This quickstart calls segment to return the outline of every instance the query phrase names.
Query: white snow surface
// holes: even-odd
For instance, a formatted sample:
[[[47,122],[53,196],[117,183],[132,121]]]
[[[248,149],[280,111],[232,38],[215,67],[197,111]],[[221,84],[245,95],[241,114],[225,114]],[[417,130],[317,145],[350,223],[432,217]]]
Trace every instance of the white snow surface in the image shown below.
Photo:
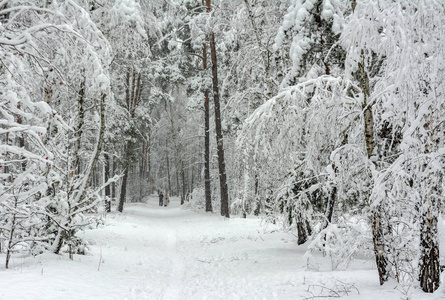
[[[91,242],[87,255],[76,255],[71,262],[66,255],[44,254],[36,256],[14,256],[9,270],[0,269],[0,299],[148,299],[312,299],[321,296],[336,295],[346,299],[441,299],[445,296],[443,288],[433,294],[426,294],[415,288],[406,288],[391,281],[380,288],[373,260],[355,260],[347,270],[330,271],[328,258],[319,257],[327,267],[318,271],[308,270],[303,255],[308,245],[297,246],[294,236],[282,232],[274,225],[267,225],[257,218],[223,218],[216,214],[198,213],[180,208],[179,198],[172,197],[170,207],[158,207],[157,196],[153,195],[144,203],[126,205],[122,214],[112,213],[107,215],[105,224],[78,234]],[[2,264],[5,256],[0,256]]]

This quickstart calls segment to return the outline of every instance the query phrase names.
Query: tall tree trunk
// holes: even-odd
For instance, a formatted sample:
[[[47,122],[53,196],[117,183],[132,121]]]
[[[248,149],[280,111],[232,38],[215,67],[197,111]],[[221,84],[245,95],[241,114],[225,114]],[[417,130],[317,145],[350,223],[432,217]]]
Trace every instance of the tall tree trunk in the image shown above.
[[[437,183],[431,183],[431,178],[435,174],[429,174],[426,179],[428,190],[429,192],[425,197],[424,203],[420,204],[421,210],[420,239],[419,278],[420,284],[423,291],[429,293],[433,293],[440,286],[440,277],[441,273],[440,266],[439,243],[438,230],[438,222],[442,221],[440,217],[440,201],[435,194],[438,193]],[[433,152],[436,144],[434,133],[436,125],[433,118],[434,114],[433,108],[431,105],[430,117],[429,122],[424,125],[424,129],[429,127],[430,134],[429,137],[429,141],[427,140],[423,143],[430,145],[425,152],[429,153]],[[426,169],[427,165],[426,163],[423,169]]]
[[[213,85],[213,93],[215,112],[215,123],[216,133],[217,147],[218,159],[219,173],[220,185],[221,207],[221,215],[229,218],[228,188],[227,183],[225,166],[224,151],[222,128],[221,123],[220,100],[217,72],[217,60],[216,51],[215,38],[213,30],[209,33],[210,51],[211,53]],[[207,12],[210,13],[211,11],[211,0],[206,0]]]
[[[176,168],[176,187],[175,194],[176,196],[180,196],[180,183],[179,176],[180,176],[178,168]]]
[[[204,166],[204,172],[205,194],[206,212],[211,212],[213,211],[211,199],[211,190],[210,167],[210,121],[209,98],[209,93],[208,89],[205,89],[204,94],[204,99],[205,121],[205,141],[204,145],[205,149]],[[207,47],[206,43],[203,43],[203,69],[207,71]]]
[[[147,180],[150,190],[149,189],[149,194],[153,194],[154,192],[154,187],[151,180],[151,139],[151,135],[152,134],[148,133],[148,138],[147,153],[146,164],[147,162],[146,168],[146,172]]]
[[[186,201],[189,201],[190,198],[189,198],[193,190],[194,186],[195,169],[195,167],[196,166],[192,165],[190,173],[190,183],[187,194],[186,199]]]
[[[85,113],[84,105],[85,95],[85,82],[84,80],[81,84],[80,89],[78,93],[78,115],[79,113],[78,120],[77,129],[75,134],[76,138],[76,144],[74,152],[75,159],[73,167],[74,167],[74,172],[76,172],[76,174],[80,174],[81,170],[80,155],[81,142],[83,133],[83,129]]]
[[[171,196],[172,192],[171,184],[170,171],[170,165],[168,151],[168,142],[166,138],[166,156],[167,172],[168,188],[168,192]]]
[[[383,285],[388,279],[388,273],[387,269],[388,261],[385,254],[384,237],[381,213],[382,215],[382,209],[381,205],[379,205],[371,210],[371,222],[373,241],[375,258],[379,277],[380,285]],[[365,69],[365,61],[362,49],[362,62],[358,64],[361,72],[361,83],[364,99],[363,105],[364,113],[364,135],[368,159],[371,159],[375,147],[374,134],[374,128],[372,106],[368,102],[370,94],[369,79],[368,75]]]
[[[185,201],[185,200],[187,185],[185,181],[185,172],[183,162],[181,164],[181,178],[182,184],[181,201],[181,205],[183,205]]]
[[[112,182],[111,185],[111,200],[116,199],[116,182]],[[114,156],[111,161],[112,166],[111,166],[113,177],[116,171],[116,164]]]
[[[105,163],[104,170],[104,181],[106,182],[109,180],[110,176],[110,161],[109,154],[106,152],[104,152],[104,165]],[[106,206],[105,208],[107,213],[110,212],[111,212],[111,189],[110,185],[107,185],[105,188]]]
[[[134,119],[136,115],[136,109],[139,104],[141,99],[140,95],[141,91],[141,73],[136,70],[136,68],[132,68],[127,70],[126,74],[125,85],[125,100],[126,106],[130,119]],[[123,177],[119,203],[118,206],[118,211],[122,212],[126,197],[127,184],[130,168],[132,168],[132,161],[128,160],[125,164],[124,176]],[[126,142],[126,147],[125,151],[127,158],[132,157],[135,150],[134,143],[130,141]]]
[[[118,206],[118,210],[119,212],[123,212],[124,202],[125,204],[126,199],[127,181],[128,178],[129,166],[126,166],[125,168],[124,175],[122,179],[122,183],[121,187],[120,198]]]
[[[143,197],[144,193],[145,181],[145,142],[143,142],[142,147],[142,157],[139,161],[139,202],[142,202]]]

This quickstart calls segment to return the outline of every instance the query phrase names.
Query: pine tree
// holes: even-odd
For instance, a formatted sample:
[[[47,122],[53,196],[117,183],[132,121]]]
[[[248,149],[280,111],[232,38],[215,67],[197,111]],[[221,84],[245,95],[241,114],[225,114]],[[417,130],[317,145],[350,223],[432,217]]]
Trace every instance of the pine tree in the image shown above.
[[[220,97],[218,81],[218,70],[215,37],[213,30],[208,33],[210,48],[212,67],[212,72],[213,94],[215,114],[215,122],[218,158],[219,175],[220,183],[221,209],[221,215],[229,218],[229,206],[228,191],[226,175],[226,170],[224,152],[224,147],[221,120]],[[211,13],[211,0],[206,0],[207,13]]]

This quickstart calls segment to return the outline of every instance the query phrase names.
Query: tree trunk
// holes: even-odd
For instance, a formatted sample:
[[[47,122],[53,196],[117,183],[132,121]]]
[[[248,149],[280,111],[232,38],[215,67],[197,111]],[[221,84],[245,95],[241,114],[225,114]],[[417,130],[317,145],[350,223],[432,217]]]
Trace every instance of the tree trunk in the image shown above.
[[[76,145],[74,155],[75,159],[73,167],[74,167],[74,172],[76,172],[76,174],[80,174],[81,170],[80,155],[81,142],[82,138],[84,121],[85,113],[84,107],[85,93],[85,82],[84,80],[81,84],[80,89],[78,93],[78,115],[79,113],[78,120],[77,129],[75,133],[76,141]]]
[[[168,185],[168,192],[171,196],[172,192],[171,186],[170,171],[170,167],[168,151],[168,142],[166,139],[166,159],[167,169]]]
[[[204,145],[205,149],[204,166],[204,172],[205,194],[206,212],[211,212],[213,211],[211,199],[211,190],[210,167],[210,121],[209,98],[209,93],[208,89],[205,89],[204,94],[205,100],[204,98],[205,121],[205,141]],[[207,68],[207,47],[206,43],[203,43],[203,69],[206,70]]]
[[[186,198],[187,203],[190,199],[191,194],[194,188],[195,172],[195,166],[192,166],[191,170],[190,181],[189,189]]]
[[[145,184],[144,186],[145,180],[145,155],[146,157],[145,150],[145,142],[143,142],[142,147],[142,157],[139,161],[139,202],[142,202],[142,200],[144,196],[145,191],[144,190]]]
[[[5,268],[8,269],[9,267],[9,263],[12,252],[13,243],[14,233],[16,225],[16,214],[14,213],[12,213],[12,217],[10,226],[9,237],[8,244],[7,242],[6,255]],[[16,196],[14,204],[14,209],[17,209],[18,204],[18,200]]]
[[[127,69],[125,81],[125,102],[127,111],[131,120],[136,117],[136,110],[141,100],[141,73],[133,66]],[[128,173],[133,166],[133,161],[129,159],[126,163],[124,174],[123,182],[125,178],[125,185],[122,186],[118,210],[122,211],[125,200],[126,194],[122,195],[122,190],[127,190]],[[134,147],[134,142],[127,142],[126,149],[127,158],[133,157],[134,153],[139,147]]]
[[[124,202],[125,204],[126,199],[127,181],[128,176],[128,172],[129,166],[126,166],[122,180],[121,192],[120,193],[120,198],[118,206],[118,210],[119,212],[123,212]]]
[[[176,187],[175,194],[176,196],[180,196],[180,186],[179,175],[179,171],[176,167]]]
[[[146,167],[146,171],[147,181],[149,185],[149,192],[150,194],[154,193],[154,187],[151,178],[152,177],[151,174],[151,135],[152,134],[148,133],[148,137],[147,154],[146,163],[147,163]]]
[[[425,202],[421,204],[422,211],[420,229],[420,244],[419,273],[419,279],[422,290],[428,293],[433,293],[440,286],[440,277],[441,273],[440,266],[439,243],[438,230],[438,221],[442,221],[440,217],[440,199],[439,199],[431,194],[438,194],[438,188],[436,184],[430,182],[430,178],[435,175],[430,173],[427,177],[426,180],[429,193],[426,196]],[[433,118],[434,114],[433,108],[431,105],[430,118],[428,123],[424,125],[424,129],[428,127],[430,132],[429,141],[425,141],[425,144],[429,144],[431,149],[427,148],[426,153],[433,152],[433,148],[435,148],[436,142],[434,134],[434,130],[436,126]],[[427,164],[423,167],[426,168]]]
[[[330,199],[329,199],[325,215],[324,226],[323,224],[323,229],[326,229],[332,221],[332,218],[334,210],[337,194],[337,187],[334,186],[332,191],[331,192]],[[325,235],[325,239],[326,241],[326,237]]]
[[[307,240],[308,239],[308,235],[304,225],[305,225],[302,219],[300,219],[299,221],[298,219],[296,226],[297,224],[297,233],[298,239],[297,244],[300,245],[304,244]]]
[[[431,199],[428,199],[429,204],[428,205],[427,212],[422,215],[421,220],[421,224],[420,247],[421,251],[419,261],[419,279],[422,290],[428,293],[432,293],[440,286],[440,258],[439,253],[438,230],[438,218],[437,213],[432,210]]]
[[[257,216],[259,216],[261,209],[261,200],[258,193],[259,193],[259,177],[257,173],[255,175],[255,197],[256,207],[254,211],[254,215]]]
[[[380,285],[383,285],[388,279],[388,273],[387,268],[388,262],[385,253],[383,236],[384,237],[381,214],[382,209],[380,205],[372,209],[371,218],[372,233],[373,239],[375,259],[379,277]],[[362,62],[358,64],[361,72],[361,83],[364,99],[363,105],[364,113],[364,135],[368,159],[371,159],[375,147],[374,136],[374,128],[372,106],[368,102],[370,94],[369,80],[368,75],[365,69],[365,64],[364,55],[362,49]]]
[[[371,215],[371,221],[374,250],[377,268],[379,276],[380,285],[383,285],[388,279],[387,264],[387,259],[385,253],[383,238],[383,233],[381,219],[381,214],[380,209],[376,209]]]
[[[105,183],[108,182],[108,181],[110,177],[110,160],[109,156],[107,152],[104,152],[104,165],[105,163],[104,170],[104,179]],[[105,188],[105,193],[106,203],[105,201],[106,206],[105,208],[107,213],[110,212],[111,212],[111,189],[110,185],[107,185]]]
[[[112,182],[111,185],[111,200],[116,199],[116,182]],[[112,158],[111,162],[112,166],[112,171],[113,177],[116,171],[116,165],[115,158]]]
[[[81,195],[80,200],[81,202],[86,196],[88,187],[90,187],[92,182],[94,173],[102,150],[105,130],[105,103],[106,95],[102,94],[100,102],[100,127],[98,139],[96,146],[93,159],[88,167],[89,173],[85,174],[88,178],[87,179],[86,184],[83,188],[83,191]]]
[[[55,240],[53,244],[53,253],[58,254],[59,254],[60,251],[62,247],[65,236],[66,229],[59,228],[58,231],[58,233]]]
[[[270,184],[266,190],[265,209],[266,217],[270,219],[273,224],[276,224],[275,211],[275,202],[273,198],[273,192],[271,187]]]
[[[181,163],[181,178],[182,184],[181,201],[181,205],[183,205],[185,201],[185,200],[187,185],[185,181],[185,173],[183,163]]]
[[[219,174],[220,184],[221,206],[221,215],[229,218],[228,188],[227,184],[225,167],[224,150],[222,128],[221,123],[220,100],[217,72],[217,61],[215,39],[214,33],[212,30],[209,34],[210,48],[211,53],[213,85],[213,93],[215,112],[215,124],[216,132],[217,148],[218,158]],[[211,9],[211,0],[206,0],[207,12],[210,13]]]
[[[25,141],[24,134],[22,133],[20,133],[18,138],[19,142],[19,147],[23,149],[24,149],[25,145]],[[26,171],[26,161],[24,156],[22,155],[20,159],[22,159],[23,160],[21,164],[22,171]],[[17,122],[18,124],[22,124],[23,122],[22,116],[18,113],[17,115]],[[21,105],[19,104],[18,103],[17,108],[18,112],[21,110]]]

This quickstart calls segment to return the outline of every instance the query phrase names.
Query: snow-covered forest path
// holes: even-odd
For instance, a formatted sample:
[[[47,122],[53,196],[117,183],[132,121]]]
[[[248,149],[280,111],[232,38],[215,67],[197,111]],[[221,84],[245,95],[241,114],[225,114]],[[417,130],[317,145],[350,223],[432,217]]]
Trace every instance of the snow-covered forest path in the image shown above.
[[[348,270],[330,272],[329,261],[325,259],[325,267],[317,271],[308,271],[304,257],[306,246],[297,246],[294,237],[279,231],[271,225],[262,226],[260,219],[223,218],[213,214],[198,213],[181,209],[178,198],[173,198],[170,207],[159,207],[157,197],[151,196],[145,204],[127,204],[123,214],[112,213],[107,216],[105,224],[79,234],[91,243],[87,255],[75,255],[74,261],[69,261],[66,255],[43,254],[36,257],[13,257],[11,270],[0,270],[0,299],[142,299],[308,299],[313,296],[330,294],[334,290],[340,296],[345,296],[349,299],[399,299],[404,293],[391,282],[383,288],[379,287],[376,273],[371,260],[356,260]],[[436,297],[415,291],[415,299],[436,299]]]
[[[227,220],[221,217],[209,214],[199,214],[180,208],[179,199],[173,198],[170,207],[159,207],[157,197],[151,196],[146,204],[135,204],[126,206],[124,215],[109,215],[108,222],[114,227],[112,231],[107,227],[85,233],[87,238],[95,240],[98,245],[102,244],[101,249],[104,262],[101,266],[100,273],[125,275],[126,279],[117,283],[125,293],[120,294],[130,299],[200,299],[273,298],[278,297],[276,289],[269,286],[270,281],[276,281],[277,271],[286,281],[286,275],[294,277],[295,267],[300,260],[303,253],[295,252],[293,238],[286,234],[276,232],[276,228],[261,227],[259,219],[233,219]],[[292,286],[292,282],[283,282],[280,278],[280,284]],[[93,255],[97,258],[96,246]]]

